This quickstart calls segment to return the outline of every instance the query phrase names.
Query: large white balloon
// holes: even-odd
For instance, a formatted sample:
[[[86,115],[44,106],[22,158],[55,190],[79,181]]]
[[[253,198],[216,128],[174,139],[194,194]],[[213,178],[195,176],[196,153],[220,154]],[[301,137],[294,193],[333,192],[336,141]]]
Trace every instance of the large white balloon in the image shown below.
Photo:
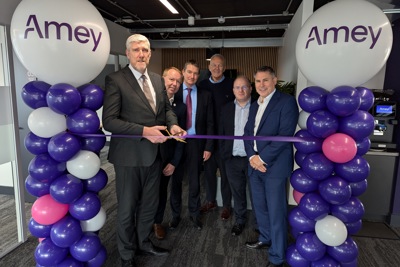
[[[80,226],[81,224],[82,231],[87,232],[95,232],[101,229],[105,223],[106,219],[106,213],[103,207],[101,207],[100,210],[97,215],[92,218],[88,220],[86,220],[80,221]]]
[[[56,83],[67,83],[76,87],[91,81],[102,71],[107,61],[110,50],[110,39],[108,29],[103,18],[97,10],[88,0],[23,0],[17,7],[13,15],[11,23],[11,38],[14,50],[22,64],[30,71],[35,74],[38,78],[52,85]]]
[[[309,81],[330,91],[337,86],[346,85],[356,87],[367,81],[377,74],[387,61],[392,47],[393,34],[390,22],[385,14],[378,7],[371,3],[363,0],[337,0],[324,5],[313,14],[304,24],[299,34],[296,45],[296,58],[300,70]]]
[[[326,245],[331,246],[338,246],[342,244],[346,239],[348,234],[347,229],[344,223],[336,217],[331,215],[327,215],[322,219],[317,221],[315,225],[315,230],[316,234],[320,241]]]
[[[300,111],[298,120],[298,124],[301,129],[306,130],[307,128],[307,122],[308,118],[310,115],[310,113],[303,110],[301,111]]]
[[[91,178],[98,173],[101,163],[99,157],[93,152],[85,150],[81,150],[72,158],[66,162],[66,166],[69,173],[81,179],[87,179]]]
[[[49,138],[57,134],[66,130],[67,128],[66,117],[53,111],[48,107],[42,107],[32,111],[28,117],[28,127],[32,133],[40,137],[45,138]]]

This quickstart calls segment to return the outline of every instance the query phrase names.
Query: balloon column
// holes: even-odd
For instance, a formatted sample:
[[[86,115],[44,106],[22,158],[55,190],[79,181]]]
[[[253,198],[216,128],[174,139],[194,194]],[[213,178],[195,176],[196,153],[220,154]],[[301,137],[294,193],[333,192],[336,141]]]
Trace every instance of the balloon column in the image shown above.
[[[99,152],[105,146],[106,138],[100,128],[100,121],[95,111],[102,106],[103,92],[100,87],[88,83],[98,75],[106,64],[110,49],[110,40],[107,27],[103,19],[96,9],[89,1],[73,0],[23,0],[18,6],[13,15],[11,24],[12,42],[14,50],[23,65],[40,80],[27,83],[23,88],[21,94],[24,102],[33,109],[28,118],[29,133],[24,140],[26,149],[35,156],[28,165],[29,174],[25,182],[26,190],[38,199],[32,205],[32,217],[29,223],[29,231],[40,240],[34,254],[37,266],[102,266],[107,256],[105,247],[101,243],[98,233],[107,219],[98,194],[106,185],[109,177],[100,166]]]
[[[322,7],[309,18],[301,29],[296,45],[296,56],[299,69],[314,86],[308,86],[299,93],[298,102],[301,108],[298,124],[301,129],[295,135],[304,138],[304,142],[296,143],[295,161],[299,167],[291,174],[290,181],[293,188],[293,196],[298,205],[289,214],[291,232],[295,238],[295,243],[289,245],[286,255],[288,264],[295,267],[312,266],[357,266],[358,246],[350,236],[361,230],[364,206],[357,197],[365,192],[370,168],[368,163],[362,156],[369,150],[370,144],[369,135],[373,132],[374,120],[368,110],[373,106],[374,96],[370,90],[359,85],[369,80],[383,67],[391,51],[392,39],[391,25],[384,13],[372,3],[361,0],[337,0]],[[354,10],[363,10],[362,13],[354,13]]]

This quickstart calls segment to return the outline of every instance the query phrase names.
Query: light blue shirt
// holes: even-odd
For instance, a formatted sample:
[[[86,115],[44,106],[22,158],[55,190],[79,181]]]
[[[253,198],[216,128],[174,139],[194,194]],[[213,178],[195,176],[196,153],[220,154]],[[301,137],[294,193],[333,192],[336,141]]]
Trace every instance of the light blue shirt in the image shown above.
[[[216,81],[213,80],[211,75],[209,78],[209,80],[210,82],[216,84],[214,83],[219,83],[223,81],[225,78],[225,76],[223,75],[220,80]]]
[[[192,127],[186,130],[189,135],[195,135],[196,133],[196,122],[197,104],[197,89],[196,85],[193,85],[191,93],[192,105]],[[186,98],[188,93],[186,84],[183,84],[183,101],[185,105],[186,103]]]
[[[243,136],[244,132],[244,128],[247,122],[249,113],[250,105],[251,105],[250,100],[246,103],[244,107],[242,107],[237,103],[236,99],[234,100],[235,106],[235,114],[234,135],[237,136]],[[233,148],[232,155],[234,156],[238,156],[245,157],[246,153],[243,140],[241,140],[235,139],[233,143]]]

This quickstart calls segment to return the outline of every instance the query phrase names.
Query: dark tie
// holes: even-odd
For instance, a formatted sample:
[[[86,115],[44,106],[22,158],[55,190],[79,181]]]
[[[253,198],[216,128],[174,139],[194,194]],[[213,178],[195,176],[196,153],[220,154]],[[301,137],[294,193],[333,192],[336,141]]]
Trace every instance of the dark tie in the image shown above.
[[[192,127],[192,103],[191,94],[192,88],[187,88],[187,95],[186,100],[187,112],[186,129],[188,129]]]
[[[150,88],[147,82],[147,77],[144,75],[141,76],[142,79],[143,91],[148,101],[154,112],[156,111],[156,109],[155,105],[154,100],[151,93]]]

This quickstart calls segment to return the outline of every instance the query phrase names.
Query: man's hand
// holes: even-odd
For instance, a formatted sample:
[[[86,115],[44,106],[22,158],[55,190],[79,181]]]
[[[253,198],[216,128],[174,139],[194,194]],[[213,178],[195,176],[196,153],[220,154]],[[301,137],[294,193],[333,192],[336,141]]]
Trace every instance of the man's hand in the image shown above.
[[[211,152],[207,151],[204,151],[203,156],[203,162],[207,161],[211,156]]]
[[[169,163],[168,163],[164,169],[163,170],[163,175],[166,176],[171,176],[173,173],[175,169],[175,166]]]
[[[150,142],[155,143],[162,143],[166,141],[168,139],[166,135],[165,137],[161,131],[165,130],[168,127],[164,126],[158,126],[146,127],[146,125],[143,129],[143,137],[149,140]]]
[[[252,157],[251,158],[249,162],[251,167],[254,169],[265,173],[267,170],[266,166],[263,162],[259,156],[260,155],[256,155]]]
[[[170,133],[174,136],[182,136],[187,135],[187,132],[177,125],[172,125],[171,130],[170,128]]]

